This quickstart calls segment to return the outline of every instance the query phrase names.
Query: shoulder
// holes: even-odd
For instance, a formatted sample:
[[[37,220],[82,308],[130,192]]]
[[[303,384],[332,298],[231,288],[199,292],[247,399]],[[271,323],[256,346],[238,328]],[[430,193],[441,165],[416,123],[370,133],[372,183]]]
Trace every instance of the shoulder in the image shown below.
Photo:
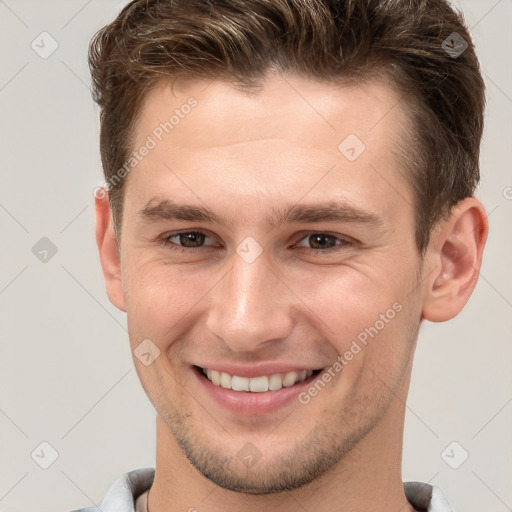
[[[441,488],[420,482],[404,482],[404,491],[407,499],[416,509],[426,512],[453,512]]]
[[[138,496],[150,488],[154,479],[154,468],[143,468],[130,471],[122,475],[112,484],[100,505],[78,509],[70,512],[135,512],[135,501]]]

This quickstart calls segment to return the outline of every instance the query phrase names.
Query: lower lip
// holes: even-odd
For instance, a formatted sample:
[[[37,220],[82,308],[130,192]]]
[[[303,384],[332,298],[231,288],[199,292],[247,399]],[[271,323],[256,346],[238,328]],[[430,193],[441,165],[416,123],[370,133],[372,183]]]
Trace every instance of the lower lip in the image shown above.
[[[316,378],[320,376],[321,372],[312,375],[303,381],[292,386],[288,387],[284,387],[278,390],[263,392],[255,392],[235,391],[215,385],[202,374],[202,371],[194,367],[192,372],[205,391],[214,401],[223,407],[238,414],[251,415],[258,415],[272,412],[291,404],[293,402],[298,400],[298,396],[309,388]]]

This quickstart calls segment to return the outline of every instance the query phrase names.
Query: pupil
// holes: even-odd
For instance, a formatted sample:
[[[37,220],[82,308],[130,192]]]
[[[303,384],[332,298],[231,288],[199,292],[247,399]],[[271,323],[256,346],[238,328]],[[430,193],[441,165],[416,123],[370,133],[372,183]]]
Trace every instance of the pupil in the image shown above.
[[[324,245],[329,238],[333,238],[328,235],[322,234],[315,234],[317,235],[312,235],[310,238],[310,243],[313,248],[324,248]],[[330,247],[333,244],[326,244]]]
[[[200,245],[204,240],[204,235],[201,233],[184,233],[180,235],[180,243],[188,247],[195,247]]]

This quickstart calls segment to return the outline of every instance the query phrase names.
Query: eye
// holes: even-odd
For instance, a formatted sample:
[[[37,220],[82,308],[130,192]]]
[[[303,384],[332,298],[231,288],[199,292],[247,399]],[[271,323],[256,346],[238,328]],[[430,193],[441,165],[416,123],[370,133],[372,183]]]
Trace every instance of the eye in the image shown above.
[[[317,251],[319,250],[325,252],[334,248],[338,247],[340,248],[348,245],[352,245],[352,243],[349,239],[326,233],[311,233],[301,239],[301,242],[296,246],[301,247],[306,247],[309,249]]]
[[[181,250],[179,248],[192,249],[215,244],[205,244],[205,240],[210,240],[212,239],[203,232],[195,231],[190,231],[186,232],[172,233],[164,235],[161,241],[164,245],[176,250]]]
[[[215,246],[219,246],[219,244],[213,241],[213,238],[202,232],[198,231],[183,231],[185,232],[171,233],[163,235],[160,241],[161,244],[173,250],[180,252],[187,252],[187,250],[193,251],[202,247]],[[301,239],[294,247],[304,247],[307,251],[322,252],[326,252],[335,251],[342,248],[353,245],[353,241],[347,238],[327,233],[318,232],[316,233],[309,233]],[[210,243],[205,242],[210,241]]]

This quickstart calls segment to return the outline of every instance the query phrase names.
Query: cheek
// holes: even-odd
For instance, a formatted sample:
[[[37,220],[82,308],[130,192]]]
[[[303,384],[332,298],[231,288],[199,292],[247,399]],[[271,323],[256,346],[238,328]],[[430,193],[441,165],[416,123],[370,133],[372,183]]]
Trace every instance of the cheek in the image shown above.
[[[404,314],[397,310],[402,308],[412,285],[406,283],[405,268],[400,274],[402,281],[398,281],[398,276],[389,268],[389,257],[386,265],[374,264],[370,270],[342,265],[326,267],[303,265],[293,268],[282,266],[279,273],[285,285],[267,293],[284,293],[283,307],[287,307],[290,315],[297,314],[297,324],[312,324],[325,340],[341,354],[350,349],[354,340],[364,347],[372,341],[379,340],[374,350],[385,351],[393,348]],[[214,266],[177,265],[143,258],[134,251],[134,256],[127,263],[123,279],[128,316],[129,330],[135,344],[149,337],[164,353],[168,348],[168,343],[201,328],[200,319],[207,314],[211,305],[208,294],[219,283],[226,271]]]
[[[352,268],[344,268],[337,271],[331,269],[322,276],[317,272],[309,277],[305,276],[292,282],[298,283],[296,292],[315,314],[308,313],[309,317],[321,331],[325,338],[341,357],[345,375],[354,382],[366,367],[381,370],[383,375],[390,375],[403,366],[412,347],[411,341],[413,321],[416,317],[413,297],[407,297],[412,287],[406,278],[400,282],[390,273],[381,269],[373,274],[359,272]]]
[[[149,338],[164,352],[166,348],[165,343],[179,335],[184,330],[190,326],[190,322],[200,310],[206,299],[205,295],[218,279],[217,275],[213,272],[204,272],[200,274],[184,266],[166,264],[161,262],[137,260],[133,258],[133,266],[127,265],[127,271],[124,276],[123,283],[125,294],[129,332],[133,337],[142,339]]]
[[[385,314],[389,310],[389,317],[394,316],[393,304],[399,299],[400,291],[386,279],[379,279],[348,267],[341,267],[337,269],[325,269],[321,272],[313,271],[309,274],[303,274],[290,281],[294,284],[294,291],[314,313],[320,326],[329,338],[344,343],[375,324],[379,319],[381,314]]]

